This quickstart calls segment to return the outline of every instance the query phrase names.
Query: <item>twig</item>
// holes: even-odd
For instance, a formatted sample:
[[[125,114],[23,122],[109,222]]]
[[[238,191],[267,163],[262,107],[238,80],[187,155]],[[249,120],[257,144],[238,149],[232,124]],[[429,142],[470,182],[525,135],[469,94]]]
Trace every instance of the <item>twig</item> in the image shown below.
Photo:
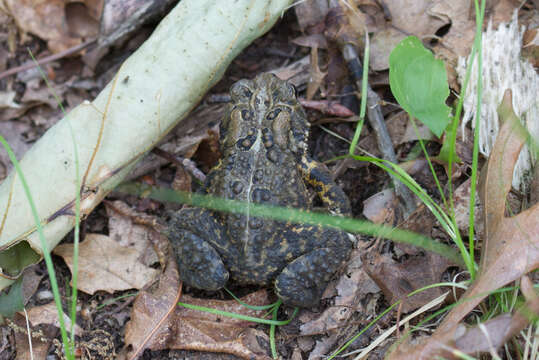
[[[0,80],[11,75],[37,67],[38,65],[42,65],[62,58],[69,55],[76,53],[86,48],[98,40],[96,39],[92,39],[85,42],[70,48],[58,53],[47,56],[37,60],[37,65],[35,62],[31,61],[20,66],[12,68],[0,73]]]
[[[396,155],[394,150],[393,145],[383,118],[380,105],[380,98],[377,93],[373,91],[369,84],[367,84],[367,94],[362,94],[362,96],[367,96],[367,113],[369,122],[373,129],[376,135],[378,146],[383,158],[394,163],[397,163]],[[361,90],[362,74],[362,64],[359,58],[358,53],[355,47],[349,43],[345,43],[342,47],[343,56],[353,77],[356,82],[356,87]],[[405,185],[392,176],[392,180],[394,184],[396,195],[401,199],[406,217],[414,211],[416,207],[414,200],[410,191]]]
[[[154,148],[151,152],[158,156],[166,159],[173,163],[186,169],[190,173],[198,180],[203,183],[205,182],[206,176],[202,171],[197,168],[195,163],[192,160],[171,154],[168,152],[158,148]]]

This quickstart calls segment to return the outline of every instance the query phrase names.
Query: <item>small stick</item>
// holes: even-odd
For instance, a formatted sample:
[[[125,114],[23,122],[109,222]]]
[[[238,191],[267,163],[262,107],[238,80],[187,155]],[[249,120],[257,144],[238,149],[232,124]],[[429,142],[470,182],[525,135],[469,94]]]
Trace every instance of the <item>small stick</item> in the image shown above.
[[[184,168],[190,173],[198,180],[203,183],[205,182],[206,176],[202,171],[197,168],[195,163],[192,160],[171,154],[168,152],[158,148],[154,148],[151,152],[158,156],[166,159],[175,164]]]
[[[386,127],[380,105],[380,98],[376,92],[372,90],[371,86],[367,83],[367,94],[362,94],[362,96],[367,96],[367,112],[369,123],[373,128],[377,139],[378,147],[382,154],[383,158],[396,164],[397,162],[396,156],[390,136]],[[357,88],[361,89],[362,76],[363,68],[356,49],[353,45],[346,43],[341,48],[344,58],[347,63],[350,72],[354,78]],[[403,204],[406,217],[412,213],[416,207],[415,202],[409,189],[401,182],[392,176],[396,194],[401,200]]]
[[[44,64],[60,59],[64,57],[78,52],[84,49],[98,40],[94,38],[75,46],[58,53],[47,56],[37,60],[37,64],[33,61],[29,62],[17,67],[11,68],[1,73],[0,74],[0,79],[16,74],[20,72],[25,71]]]

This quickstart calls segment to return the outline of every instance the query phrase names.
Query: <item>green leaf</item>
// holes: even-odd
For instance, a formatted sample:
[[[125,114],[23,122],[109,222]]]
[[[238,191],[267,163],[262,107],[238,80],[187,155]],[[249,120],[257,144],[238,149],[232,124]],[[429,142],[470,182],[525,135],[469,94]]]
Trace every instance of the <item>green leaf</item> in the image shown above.
[[[6,274],[14,277],[19,275],[22,270],[27,267],[38,262],[41,258],[30,246],[28,242],[23,241],[1,252],[0,253],[0,262],[2,271]]]
[[[411,36],[402,40],[391,52],[389,60],[390,70],[389,77],[391,91],[401,106],[411,115],[418,119],[424,124],[435,134],[440,137],[450,121],[450,109],[445,103],[449,93],[446,71],[443,62],[435,59],[432,53],[423,46],[418,38]]]
[[[18,311],[22,310],[24,307],[24,303],[22,289],[22,275],[11,287],[8,293],[0,295],[0,315],[10,318]]]

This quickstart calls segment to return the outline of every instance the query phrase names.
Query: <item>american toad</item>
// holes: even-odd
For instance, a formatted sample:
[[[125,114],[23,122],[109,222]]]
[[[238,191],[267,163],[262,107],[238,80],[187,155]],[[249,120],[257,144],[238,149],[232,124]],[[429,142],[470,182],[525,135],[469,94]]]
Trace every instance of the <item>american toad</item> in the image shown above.
[[[347,234],[332,228],[278,221],[251,216],[217,212],[196,208],[184,208],[173,215],[168,226],[168,235],[171,240],[179,266],[180,276],[185,283],[200,289],[215,290],[222,288],[230,278],[241,284],[269,284],[274,282],[276,292],[285,304],[307,307],[317,304],[331,277],[348,257],[352,244]],[[330,174],[325,166],[310,159],[307,153],[307,140],[309,128],[305,112],[297,100],[294,87],[271,74],[264,73],[251,80],[240,80],[231,87],[231,101],[221,125],[220,146],[222,158],[218,165],[208,173],[205,189],[212,196],[277,206],[311,209],[306,183],[311,184],[325,205],[333,214],[350,215],[349,201],[343,191],[334,183]]]

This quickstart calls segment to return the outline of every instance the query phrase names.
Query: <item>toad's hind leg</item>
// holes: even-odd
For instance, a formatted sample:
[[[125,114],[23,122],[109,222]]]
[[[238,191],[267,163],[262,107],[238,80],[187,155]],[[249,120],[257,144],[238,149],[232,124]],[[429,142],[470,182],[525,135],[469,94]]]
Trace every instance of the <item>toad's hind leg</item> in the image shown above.
[[[324,291],[329,283],[333,274],[337,271],[347,258],[352,245],[351,241],[347,238],[347,234],[334,229],[322,229],[323,237],[332,239],[326,247],[317,248],[297,258],[287,265],[277,277],[275,283],[275,289],[278,296],[282,299],[285,304],[303,307],[310,307],[318,304]]]
[[[215,239],[223,236],[224,232],[210,211],[204,209],[188,208],[180,211],[172,215],[168,225],[167,235],[172,244],[178,265],[179,269],[180,279],[190,286],[205,290],[217,290],[223,288],[229,278],[229,274],[219,254],[216,250],[206,239]]]

